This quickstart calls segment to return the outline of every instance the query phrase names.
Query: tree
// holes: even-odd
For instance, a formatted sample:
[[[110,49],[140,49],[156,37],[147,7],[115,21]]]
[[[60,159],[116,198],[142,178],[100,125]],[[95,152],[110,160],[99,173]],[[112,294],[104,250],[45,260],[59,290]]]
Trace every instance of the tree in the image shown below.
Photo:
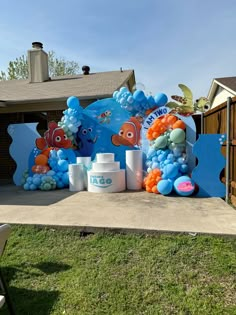
[[[49,76],[52,77],[66,75],[73,75],[78,73],[79,68],[79,64],[75,61],[69,61],[64,58],[58,58],[55,53],[54,51],[49,51],[48,54],[48,58]],[[14,60],[9,62],[8,68],[6,72],[2,71],[0,73],[0,80],[26,79],[28,78],[28,62],[25,54]]]

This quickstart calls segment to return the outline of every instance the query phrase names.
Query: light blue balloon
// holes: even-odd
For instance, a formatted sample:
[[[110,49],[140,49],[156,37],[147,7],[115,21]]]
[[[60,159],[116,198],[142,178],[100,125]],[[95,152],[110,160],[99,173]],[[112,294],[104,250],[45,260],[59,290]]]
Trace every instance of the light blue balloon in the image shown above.
[[[133,96],[131,95],[127,98],[127,102],[130,104],[132,104],[134,101]]]
[[[152,162],[158,162],[158,158],[159,157],[156,156],[152,157]]]
[[[120,93],[125,93],[129,92],[127,88],[125,87],[121,87],[120,89]]]
[[[116,91],[118,90],[114,91],[113,96],[113,98],[116,98],[118,93],[120,92]]]
[[[172,182],[166,179],[159,181],[157,185],[157,188],[160,193],[160,194],[164,195],[168,195],[172,192],[173,186]]]
[[[155,162],[152,164],[152,169],[160,168],[159,167],[159,163]]]

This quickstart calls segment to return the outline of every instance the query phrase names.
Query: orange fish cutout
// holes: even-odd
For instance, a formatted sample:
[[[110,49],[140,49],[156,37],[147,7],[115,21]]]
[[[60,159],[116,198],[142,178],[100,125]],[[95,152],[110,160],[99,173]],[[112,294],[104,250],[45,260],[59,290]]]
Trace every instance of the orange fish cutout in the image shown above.
[[[48,126],[48,130],[44,133],[44,137],[38,138],[36,140],[36,145],[38,149],[43,150],[49,147],[62,148],[71,148],[72,144],[71,140],[67,138],[67,136],[62,128],[58,126],[59,125],[55,122],[49,122]]]
[[[137,118],[133,117],[132,117],[122,125],[119,131],[119,134],[116,134],[112,136],[112,143],[116,146],[124,145],[127,146],[139,146],[140,144],[141,137],[140,133],[141,131],[141,127],[142,127],[140,122]]]

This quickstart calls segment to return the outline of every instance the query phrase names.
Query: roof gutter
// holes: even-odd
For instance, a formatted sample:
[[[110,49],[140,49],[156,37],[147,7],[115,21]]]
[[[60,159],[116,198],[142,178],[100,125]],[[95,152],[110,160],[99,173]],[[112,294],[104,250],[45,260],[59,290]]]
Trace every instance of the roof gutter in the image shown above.
[[[0,107],[8,107],[6,106],[17,105],[21,105],[35,103],[47,103],[51,102],[53,103],[61,101],[65,101],[66,103],[67,97],[68,99],[71,95],[70,96],[66,96],[58,98],[42,99],[36,99],[18,100],[4,101],[0,101]],[[99,95],[81,96],[80,97],[75,95],[80,100],[96,100],[106,98],[110,98],[113,96],[109,94],[105,94],[101,95],[101,94]],[[2,106],[1,105],[2,103]]]

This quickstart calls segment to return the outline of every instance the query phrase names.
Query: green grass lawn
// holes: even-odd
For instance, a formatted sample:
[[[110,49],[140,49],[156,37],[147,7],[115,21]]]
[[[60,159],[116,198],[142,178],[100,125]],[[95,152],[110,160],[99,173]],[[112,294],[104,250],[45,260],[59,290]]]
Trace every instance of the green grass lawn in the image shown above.
[[[107,314],[111,315],[202,314],[236,314],[236,239],[210,236],[200,236],[165,234],[153,236],[140,235],[98,234],[82,237],[78,230],[71,228],[59,229],[19,226],[12,226],[13,230],[1,263],[5,277],[10,286],[10,291],[17,314],[41,315],[54,314],[84,315]],[[7,314],[6,308],[2,314]]]

